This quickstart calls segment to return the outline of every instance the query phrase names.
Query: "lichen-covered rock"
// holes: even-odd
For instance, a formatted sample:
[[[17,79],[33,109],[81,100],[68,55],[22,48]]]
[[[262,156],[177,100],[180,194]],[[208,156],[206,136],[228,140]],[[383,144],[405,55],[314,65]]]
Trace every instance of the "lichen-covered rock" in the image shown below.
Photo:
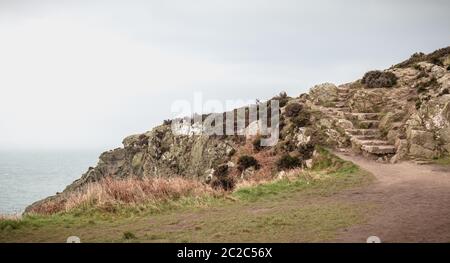
[[[316,85],[310,89],[309,95],[310,95],[311,100],[320,105],[329,106],[335,105],[334,104],[338,97],[338,91],[337,86],[331,83],[324,83],[322,84]]]
[[[384,89],[361,89],[356,91],[351,99],[350,98],[349,104],[352,111],[357,112],[369,113],[376,112],[381,112],[383,103],[383,98],[385,98],[385,93]]]
[[[88,170],[82,177],[67,187],[65,191],[71,191],[76,189],[89,182],[97,181],[104,177],[123,178],[131,176],[145,177],[146,176],[160,176],[164,177],[177,176],[183,176],[205,180],[208,175],[205,175],[205,170],[215,167],[222,163],[226,163],[234,152],[235,143],[230,139],[204,135],[174,135],[169,125],[163,125],[155,128],[151,131],[144,134],[128,136],[123,141],[124,147],[103,153],[100,157],[97,166]]]
[[[408,141],[405,139],[398,139],[395,141],[396,153],[391,159],[390,162],[392,163],[396,163],[406,157],[408,153]]]

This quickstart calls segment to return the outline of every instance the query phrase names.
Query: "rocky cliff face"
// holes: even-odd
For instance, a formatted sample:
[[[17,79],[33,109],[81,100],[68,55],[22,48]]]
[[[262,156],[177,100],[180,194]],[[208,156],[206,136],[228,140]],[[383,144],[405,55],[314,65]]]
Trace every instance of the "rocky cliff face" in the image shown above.
[[[74,190],[89,182],[97,181],[104,177],[108,176],[119,179],[130,176],[135,176],[139,177],[148,176],[163,177],[178,176],[189,177],[195,179],[204,179],[207,175],[205,173],[208,168],[218,166],[219,164],[226,163],[235,152],[236,144],[231,138],[223,137],[216,137],[204,135],[173,135],[170,124],[166,124],[157,127],[146,133],[126,137],[123,141],[123,148],[118,148],[101,154],[99,161],[96,167],[92,167],[78,180],[66,188],[66,191]]]
[[[229,171],[250,176],[258,173],[257,168],[253,167],[243,171],[234,166],[241,153],[254,154],[262,165],[260,171],[270,172],[274,177],[282,167],[276,167],[276,162],[265,162],[262,158],[276,159],[288,155],[299,162],[292,163],[305,167],[310,166],[314,145],[319,144],[344,150],[351,150],[381,161],[395,162],[407,159],[429,159],[450,154],[450,46],[427,55],[415,54],[408,60],[381,72],[370,72],[360,80],[338,86],[328,83],[315,86],[306,94],[291,98],[283,94],[274,98],[280,100],[280,139],[277,145],[270,147],[253,147],[249,153],[247,141],[253,142],[255,138],[242,136],[212,136],[191,134],[177,135],[173,133],[169,122],[159,126],[146,133],[129,136],[123,140],[123,147],[102,153],[96,167],[92,167],[80,178],[66,188],[63,193],[48,199],[60,198],[66,193],[80,189],[88,183],[100,180],[105,177],[122,178],[133,176],[141,177],[150,176],[161,177],[182,176],[209,182],[219,167],[221,171]],[[26,209],[30,211],[49,199],[38,202]],[[252,123],[248,123],[248,127],[256,127]]]

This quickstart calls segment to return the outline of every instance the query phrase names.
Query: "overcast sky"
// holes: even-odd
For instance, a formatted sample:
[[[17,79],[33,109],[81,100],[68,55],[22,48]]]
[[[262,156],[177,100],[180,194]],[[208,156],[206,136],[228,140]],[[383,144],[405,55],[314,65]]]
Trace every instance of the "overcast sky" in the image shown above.
[[[25,149],[51,149],[92,148],[104,150],[119,146],[124,136],[149,130],[171,116],[171,103],[178,99],[192,100],[194,91],[202,92],[205,99],[266,99],[285,89],[290,96],[296,96],[308,90],[312,85],[326,81],[338,84],[355,80],[369,69],[383,69],[407,58],[415,51],[427,52],[450,45],[450,1],[342,1],[250,0],[108,1],[40,1],[0,0],[0,149],[20,148]]]

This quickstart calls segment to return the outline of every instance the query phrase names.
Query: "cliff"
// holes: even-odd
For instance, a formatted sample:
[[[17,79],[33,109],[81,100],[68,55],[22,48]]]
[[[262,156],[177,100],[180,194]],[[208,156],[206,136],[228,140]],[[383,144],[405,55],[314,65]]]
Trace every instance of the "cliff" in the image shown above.
[[[317,144],[343,151],[352,151],[381,162],[396,162],[409,159],[424,161],[450,154],[450,46],[428,54],[416,53],[409,59],[383,71],[372,71],[367,73],[359,80],[337,86],[329,83],[313,86],[309,92],[295,97],[289,97],[283,93],[271,99],[279,102],[280,108],[279,139],[276,145],[265,147],[259,145],[261,135],[249,136],[245,131],[231,135],[212,135],[191,133],[175,134],[170,120],[148,132],[127,137],[123,141],[123,147],[102,153],[96,167],[91,167],[81,177],[66,188],[62,193],[37,202],[27,208],[25,212],[32,212],[48,200],[63,199],[66,194],[81,189],[90,182],[95,182],[107,177],[118,179],[130,177],[165,177],[180,176],[211,183],[215,178],[232,177],[242,180],[260,176],[271,177],[280,176],[282,170],[298,167],[308,168],[314,160],[314,149]],[[256,163],[249,165],[242,165],[243,156],[254,156]],[[246,117],[246,130],[260,127]],[[189,121],[190,132],[200,124]]]

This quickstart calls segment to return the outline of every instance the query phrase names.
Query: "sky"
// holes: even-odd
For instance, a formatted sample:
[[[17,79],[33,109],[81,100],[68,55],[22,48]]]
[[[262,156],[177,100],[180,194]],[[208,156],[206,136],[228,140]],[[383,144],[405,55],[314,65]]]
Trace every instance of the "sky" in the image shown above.
[[[326,82],[341,84],[358,79],[368,70],[386,68],[408,58],[413,53],[419,51],[427,53],[450,44],[450,2],[445,0],[413,1],[378,1],[320,0],[313,1],[277,0],[224,0],[98,1],[0,0],[0,149],[109,149],[121,146],[122,139],[128,135],[147,131],[174,115],[171,111],[172,102],[182,99],[192,101],[195,93],[201,93],[204,99],[227,100],[242,100],[267,99],[285,90],[290,96],[297,96],[316,84]]]

